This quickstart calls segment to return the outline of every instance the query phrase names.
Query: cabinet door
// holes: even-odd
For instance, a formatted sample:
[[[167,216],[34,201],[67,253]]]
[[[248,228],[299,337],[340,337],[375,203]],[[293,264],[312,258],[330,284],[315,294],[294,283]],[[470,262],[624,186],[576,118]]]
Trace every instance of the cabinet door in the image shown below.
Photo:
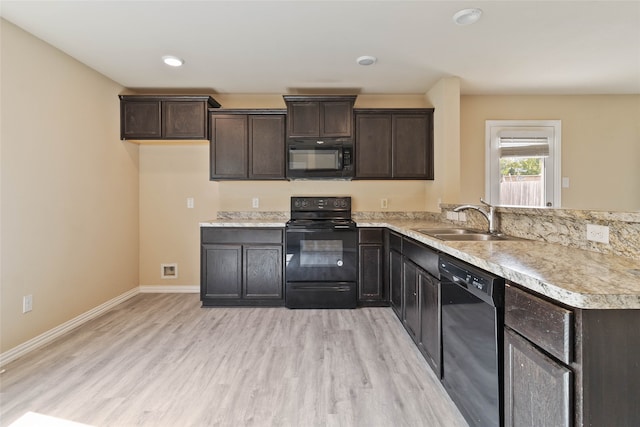
[[[320,126],[320,131],[319,136],[330,137],[350,137],[352,134],[352,123],[353,119],[352,112],[353,101],[324,101],[319,104],[320,112],[319,120]]]
[[[244,278],[243,297],[248,299],[255,298],[272,298],[277,299],[282,298],[283,278],[282,245],[245,245],[243,249],[244,255]]]
[[[320,126],[319,122],[320,110],[320,103],[316,101],[303,101],[299,102],[290,102],[288,105],[288,137],[316,137],[320,135]]]
[[[240,179],[247,178],[248,174],[247,172],[248,164],[247,160],[248,154],[248,120],[246,115],[224,115],[212,114],[210,117],[211,138],[210,143],[210,157],[211,179]]]
[[[402,302],[403,298],[403,259],[402,254],[392,249],[389,254],[389,264],[390,298],[390,303],[396,314],[400,319],[404,319],[403,312],[403,307]]]
[[[383,248],[381,244],[361,244],[359,247],[359,282],[358,297],[360,301],[381,301],[384,299],[383,286]]]
[[[557,427],[572,426],[572,387],[573,379],[571,370],[549,358],[524,339],[507,327],[504,334],[505,346],[504,365],[505,427],[513,427],[540,426]]]
[[[121,101],[121,139],[160,139],[162,136],[161,121],[162,117],[160,101]]]
[[[420,306],[420,332],[419,347],[426,360],[432,367],[439,378],[441,377],[441,344],[440,303],[440,284],[438,280],[434,278],[424,271],[419,269],[418,280],[419,284]]]
[[[249,178],[258,179],[285,179],[285,115],[249,115]]]
[[[430,135],[431,124],[431,115],[413,115],[393,114],[393,177],[402,178],[433,179],[433,174],[432,143]]]
[[[241,245],[222,245],[206,244],[202,245],[201,264],[201,299],[209,298],[228,299],[241,298],[242,270],[242,249]]]
[[[163,114],[163,137],[169,139],[207,139],[206,103],[199,101],[164,101],[162,110]]]
[[[365,114],[361,115],[356,115],[356,178],[390,178],[392,173],[391,161],[392,157],[392,124],[391,115],[387,114]]]
[[[404,307],[404,324],[412,338],[417,342],[420,333],[419,326],[420,328],[418,286],[418,267],[405,259],[403,262],[403,277],[404,297],[403,301]]]

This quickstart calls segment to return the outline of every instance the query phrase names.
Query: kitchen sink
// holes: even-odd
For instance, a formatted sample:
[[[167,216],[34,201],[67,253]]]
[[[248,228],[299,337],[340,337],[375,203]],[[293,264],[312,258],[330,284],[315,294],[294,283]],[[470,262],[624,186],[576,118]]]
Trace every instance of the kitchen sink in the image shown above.
[[[516,240],[520,240],[520,239],[503,234],[494,234],[463,228],[434,228],[432,229],[414,229],[418,232],[445,241],[495,241]]]

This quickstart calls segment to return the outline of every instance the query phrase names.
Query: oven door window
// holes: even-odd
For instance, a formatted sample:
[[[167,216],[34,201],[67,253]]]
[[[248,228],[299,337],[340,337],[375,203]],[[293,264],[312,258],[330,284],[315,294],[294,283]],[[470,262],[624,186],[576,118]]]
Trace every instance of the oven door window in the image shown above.
[[[327,267],[340,266],[343,262],[343,244],[342,240],[304,240],[300,242],[300,267]]]
[[[306,170],[310,171],[317,170],[341,170],[341,149],[337,148],[315,148],[311,149],[289,149],[289,170]]]

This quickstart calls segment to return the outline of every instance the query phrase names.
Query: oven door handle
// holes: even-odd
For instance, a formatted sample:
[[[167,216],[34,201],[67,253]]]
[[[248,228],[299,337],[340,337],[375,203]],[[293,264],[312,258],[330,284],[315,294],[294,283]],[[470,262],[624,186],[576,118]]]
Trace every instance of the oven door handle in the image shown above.
[[[292,285],[292,288],[301,291],[330,291],[347,292],[351,290],[351,287],[348,285]]]

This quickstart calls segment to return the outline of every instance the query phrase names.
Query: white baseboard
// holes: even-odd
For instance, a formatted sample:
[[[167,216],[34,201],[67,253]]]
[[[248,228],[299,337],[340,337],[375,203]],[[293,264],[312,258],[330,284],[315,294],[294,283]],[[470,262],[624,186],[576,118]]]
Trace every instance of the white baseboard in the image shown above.
[[[200,285],[188,286],[169,286],[159,285],[155,286],[151,285],[144,286],[139,286],[140,293],[200,293]]]
[[[30,352],[51,342],[57,338],[83,324],[97,317],[110,309],[140,293],[140,289],[136,287],[74,318],[15,347],[1,354],[0,355],[0,367]]]
[[[0,367],[1,367],[32,351],[49,343],[66,333],[97,317],[110,309],[140,293],[200,293],[200,286],[140,286],[132,289],[66,322],[11,349],[5,352],[0,354]]]

